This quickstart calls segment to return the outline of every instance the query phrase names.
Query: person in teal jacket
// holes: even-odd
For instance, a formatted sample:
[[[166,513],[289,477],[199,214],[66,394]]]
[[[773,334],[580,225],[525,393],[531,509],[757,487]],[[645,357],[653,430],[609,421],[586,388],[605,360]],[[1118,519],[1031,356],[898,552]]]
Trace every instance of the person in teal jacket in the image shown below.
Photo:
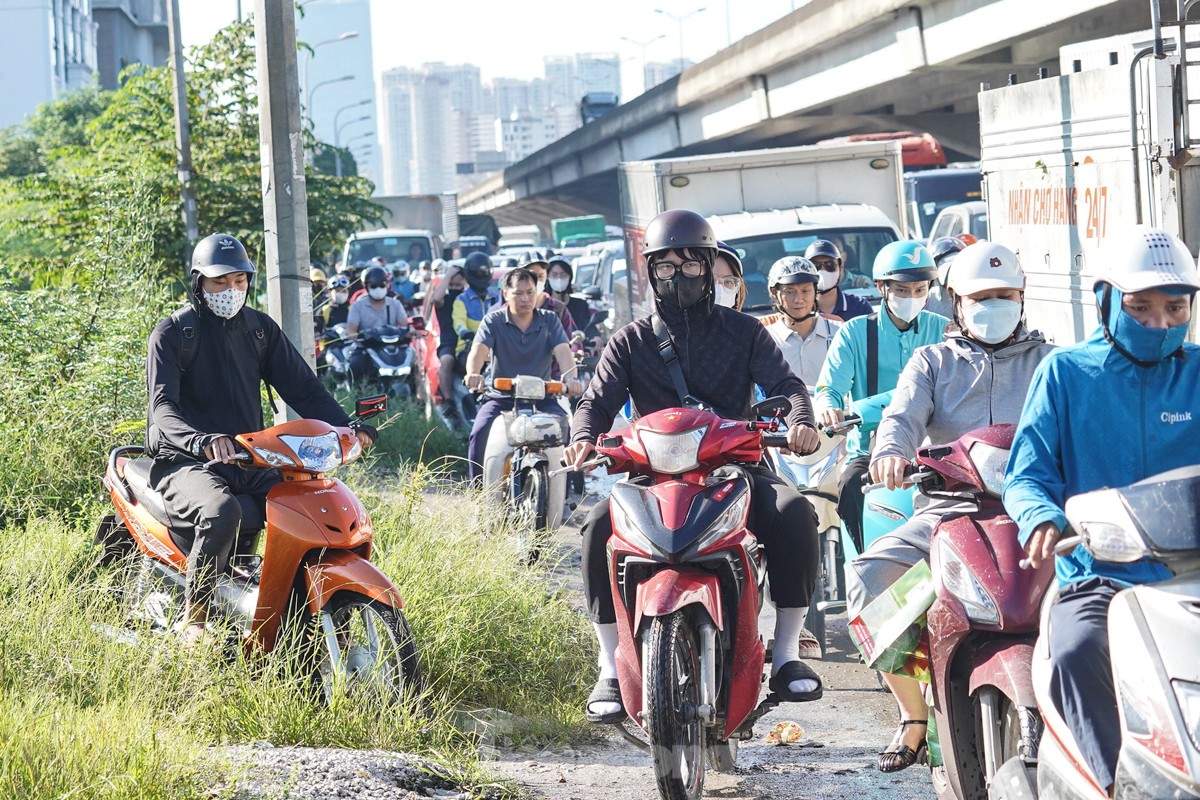
[[[845,323],[833,336],[817,382],[813,408],[822,425],[829,426],[842,421],[849,403],[895,389],[902,370],[918,347],[942,341],[948,318],[924,310],[930,285],[938,275],[930,250],[917,241],[896,241],[888,244],[879,251],[873,264],[873,278],[884,300],[881,313],[853,318]],[[857,546],[862,552],[863,479],[869,469],[870,433],[855,427],[847,436],[848,459],[839,482],[839,515]],[[870,360],[868,352],[871,339],[875,340],[876,357]],[[869,361],[874,361],[874,370],[869,368]]]
[[[1101,325],[1084,343],[1055,351],[1042,362],[1034,376],[1013,443],[1003,491],[1003,504],[1018,524],[1019,536],[1034,566],[1054,556],[1054,547],[1067,523],[1063,510],[1068,497],[1105,487],[1120,487],[1171,469],[1200,463],[1200,346],[1185,342],[1195,293],[1200,287],[1195,261],[1184,243],[1165,231],[1140,226],[1105,251],[1105,267],[1094,285]],[[1056,569],[1061,593],[1050,614],[1051,695],[1100,786],[1111,787],[1121,743],[1121,729],[1109,657],[1106,611],[1115,593],[1129,586],[1169,578],[1166,568],[1148,561],[1123,564],[1097,561],[1081,547],[1057,558]]]

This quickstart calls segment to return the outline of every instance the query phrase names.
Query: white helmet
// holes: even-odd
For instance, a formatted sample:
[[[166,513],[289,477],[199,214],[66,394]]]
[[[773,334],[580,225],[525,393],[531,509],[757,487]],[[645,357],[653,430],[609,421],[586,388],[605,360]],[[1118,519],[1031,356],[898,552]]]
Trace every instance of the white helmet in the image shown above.
[[[991,289],[1010,289],[1023,290],[1025,286],[1025,275],[1016,255],[1008,248],[993,242],[981,241],[963,248],[954,258],[949,272],[947,287],[960,297]]]
[[[1114,242],[1104,248],[1103,269],[1095,280],[1107,283],[1126,294],[1144,290],[1176,286],[1200,290],[1200,280],[1195,259],[1183,241],[1166,231],[1146,226],[1136,226],[1129,233],[1116,238]]]

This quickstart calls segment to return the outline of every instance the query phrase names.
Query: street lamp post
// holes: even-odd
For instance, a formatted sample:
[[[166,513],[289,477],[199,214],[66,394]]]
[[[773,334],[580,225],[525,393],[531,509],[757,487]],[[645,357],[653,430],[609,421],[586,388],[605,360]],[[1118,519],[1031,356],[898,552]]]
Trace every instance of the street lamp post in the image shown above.
[[[374,103],[370,98],[343,106],[337,109],[334,114],[333,126],[335,131],[335,139],[338,126],[338,121],[341,114],[345,111]]]
[[[701,7],[681,15],[672,13],[659,8],[654,9],[655,13],[662,14],[671,18],[677,23],[678,28],[679,50],[679,68],[681,73],[683,71],[684,59],[683,24],[690,17],[704,11],[705,7]]]
[[[335,173],[337,177],[342,177],[341,146],[335,146]],[[346,143],[347,150],[350,150],[349,143],[360,139],[374,137],[374,131],[368,131],[349,139]],[[370,119],[370,117],[364,117],[360,120],[356,120],[346,123],[346,126],[362,120]]]
[[[345,75],[340,77],[321,81],[309,89],[306,110],[309,115],[310,122],[313,119],[312,114],[312,98],[318,89],[326,85],[341,82],[351,81],[355,79],[355,75]]]
[[[357,123],[372,120],[372,115],[364,115],[360,117],[349,121],[335,128],[334,144],[335,148],[335,175],[342,178],[341,148],[340,143],[340,136],[341,132],[344,128]]]
[[[641,42],[625,36],[621,36],[620,39],[634,45],[639,48],[641,56],[641,65],[643,93],[650,88],[647,84],[645,69],[646,67],[646,58],[645,53],[648,46],[664,38],[666,34],[661,34],[651,39]]]
[[[312,106],[312,96],[316,88],[311,85],[309,79],[309,65],[313,54],[318,47],[355,38],[359,35],[357,31],[346,31],[333,38],[322,41],[312,45],[304,54],[304,84],[306,96],[305,101],[305,109],[310,121],[313,121]]]

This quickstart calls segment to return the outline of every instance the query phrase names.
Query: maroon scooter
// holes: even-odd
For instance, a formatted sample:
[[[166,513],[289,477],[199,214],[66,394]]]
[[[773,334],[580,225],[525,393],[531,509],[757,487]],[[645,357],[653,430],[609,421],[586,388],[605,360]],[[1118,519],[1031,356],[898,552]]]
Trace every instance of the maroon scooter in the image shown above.
[[[1008,424],[975,429],[952,443],[918,449],[912,480],[926,496],[974,500],[976,511],[944,518],[933,531],[930,556],[936,599],[927,613],[931,670],[932,718],[940,746],[940,765],[935,751],[930,763],[935,792],[944,800],[986,800],[990,782],[1002,763],[1016,755],[1034,761],[1042,727],[1033,690],[1031,668],[1042,599],[1055,574],[1050,560],[1034,571],[1019,568],[1025,553],[1018,540],[1016,522],[1004,511],[1000,497],[1015,426]]]

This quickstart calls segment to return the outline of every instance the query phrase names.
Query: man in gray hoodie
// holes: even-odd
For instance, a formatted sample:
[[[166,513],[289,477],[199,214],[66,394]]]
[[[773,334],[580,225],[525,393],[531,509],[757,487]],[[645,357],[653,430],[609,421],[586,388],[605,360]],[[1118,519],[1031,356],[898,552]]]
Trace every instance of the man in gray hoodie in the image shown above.
[[[943,342],[918,348],[904,369],[878,430],[870,468],[871,479],[892,488],[904,483],[904,473],[921,445],[948,443],[976,428],[1018,421],[1036,367],[1053,348],[1023,322],[1024,274],[1013,251],[994,243],[982,242],[967,247],[957,254],[948,284],[954,303],[954,320]],[[946,514],[975,511],[972,502],[916,496],[913,518],[876,542],[846,567],[848,613],[852,618],[919,560],[928,561],[932,531]],[[925,741],[928,708],[917,680],[893,674],[882,674],[899,705],[902,722],[889,746],[880,754],[879,769],[886,772],[902,770],[916,761]]]

